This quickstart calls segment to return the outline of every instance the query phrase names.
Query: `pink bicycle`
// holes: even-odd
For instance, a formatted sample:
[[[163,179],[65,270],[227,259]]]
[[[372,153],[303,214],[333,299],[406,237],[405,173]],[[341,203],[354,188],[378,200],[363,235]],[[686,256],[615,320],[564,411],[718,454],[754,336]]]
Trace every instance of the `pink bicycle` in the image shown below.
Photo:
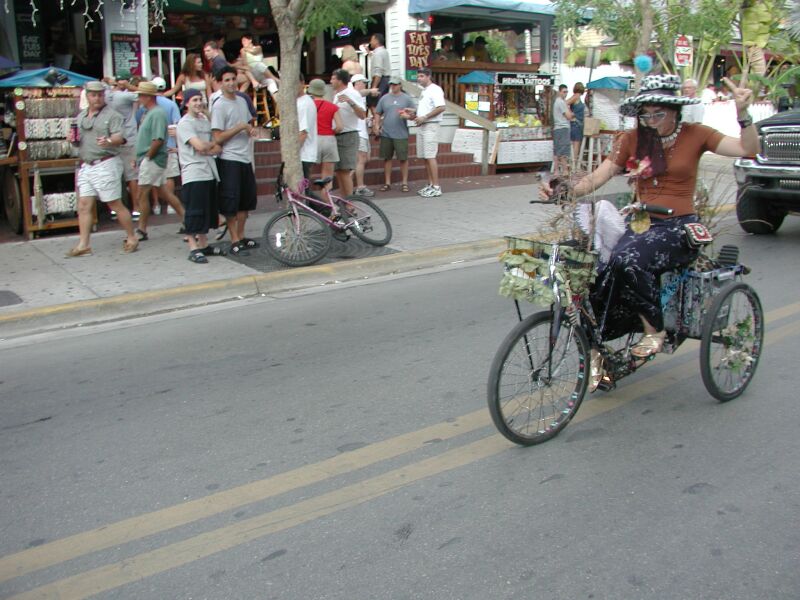
[[[348,241],[351,233],[369,245],[382,246],[388,244],[392,236],[392,228],[386,216],[380,208],[368,199],[357,197],[342,198],[328,193],[329,200],[325,198],[324,187],[331,181],[330,177],[309,182],[316,192],[308,188],[302,193],[291,190],[283,179],[283,164],[281,166],[276,183],[275,196],[279,205],[284,201],[288,201],[288,207],[272,216],[265,226],[264,235],[267,250],[274,259],[288,266],[296,267],[314,264],[326,256],[333,240]]]

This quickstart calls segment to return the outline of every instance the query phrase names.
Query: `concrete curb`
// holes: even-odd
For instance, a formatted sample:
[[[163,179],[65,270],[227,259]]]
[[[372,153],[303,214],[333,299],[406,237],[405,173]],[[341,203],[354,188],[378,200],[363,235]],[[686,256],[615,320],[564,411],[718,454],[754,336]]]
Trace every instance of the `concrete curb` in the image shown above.
[[[441,266],[454,262],[468,262],[497,255],[506,248],[505,240],[501,238],[484,240],[413,251],[406,251],[387,255],[286,270],[191,285],[60,304],[0,314],[0,339],[131,318],[185,308],[208,305],[231,300],[303,289]]]

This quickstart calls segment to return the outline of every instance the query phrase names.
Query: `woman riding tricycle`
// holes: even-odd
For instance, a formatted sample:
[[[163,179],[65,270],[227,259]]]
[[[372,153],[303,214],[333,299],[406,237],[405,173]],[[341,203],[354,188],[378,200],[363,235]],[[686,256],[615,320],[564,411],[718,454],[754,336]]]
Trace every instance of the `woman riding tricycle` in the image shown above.
[[[489,385],[489,407],[498,429],[515,443],[532,444],[551,438],[571,420],[587,391],[612,388],[617,380],[636,370],[662,351],[672,351],[688,337],[701,340],[701,372],[708,391],[723,401],[740,395],[754,374],[763,338],[763,320],[759,299],[752,289],[740,281],[745,268],[737,263],[736,249],[728,246],[720,259],[698,266],[699,247],[712,239],[695,214],[693,200],[699,161],[705,151],[733,157],[755,154],[759,142],[747,110],[753,93],[726,80],[735,100],[742,132],[739,138],[729,137],[701,124],[681,124],[681,107],[698,101],[676,95],[681,80],[674,75],[645,76],[639,93],[622,104],[623,113],[637,116],[638,127],[621,135],[610,157],[567,191],[573,199],[585,196],[627,169],[633,178],[635,203],[627,208],[627,226],[604,257],[579,246],[581,242],[553,243],[509,238],[509,249],[503,256],[507,268],[501,292],[550,307],[522,320],[505,339],[492,364]],[[590,215],[589,241],[596,240],[596,219],[603,212],[587,210]],[[550,199],[554,191],[548,183],[541,183],[540,197]]]

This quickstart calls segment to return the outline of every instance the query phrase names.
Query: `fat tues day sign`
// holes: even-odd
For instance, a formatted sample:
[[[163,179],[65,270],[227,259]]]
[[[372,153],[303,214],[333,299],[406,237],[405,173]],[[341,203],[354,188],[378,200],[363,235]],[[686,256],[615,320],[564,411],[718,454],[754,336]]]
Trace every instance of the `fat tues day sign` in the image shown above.
[[[406,80],[414,80],[418,69],[430,66],[432,39],[430,32],[420,31],[406,31]]]

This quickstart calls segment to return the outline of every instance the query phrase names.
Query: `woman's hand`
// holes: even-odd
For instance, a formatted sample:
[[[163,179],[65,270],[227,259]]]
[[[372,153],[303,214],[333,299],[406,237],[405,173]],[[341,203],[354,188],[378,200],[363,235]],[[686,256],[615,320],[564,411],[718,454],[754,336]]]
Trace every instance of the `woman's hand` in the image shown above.
[[[729,78],[725,77],[721,80],[731,93],[739,115],[743,115],[747,114],[747,110],[752,102],[753,93],[751,89],[744,87],[737,87]]]

